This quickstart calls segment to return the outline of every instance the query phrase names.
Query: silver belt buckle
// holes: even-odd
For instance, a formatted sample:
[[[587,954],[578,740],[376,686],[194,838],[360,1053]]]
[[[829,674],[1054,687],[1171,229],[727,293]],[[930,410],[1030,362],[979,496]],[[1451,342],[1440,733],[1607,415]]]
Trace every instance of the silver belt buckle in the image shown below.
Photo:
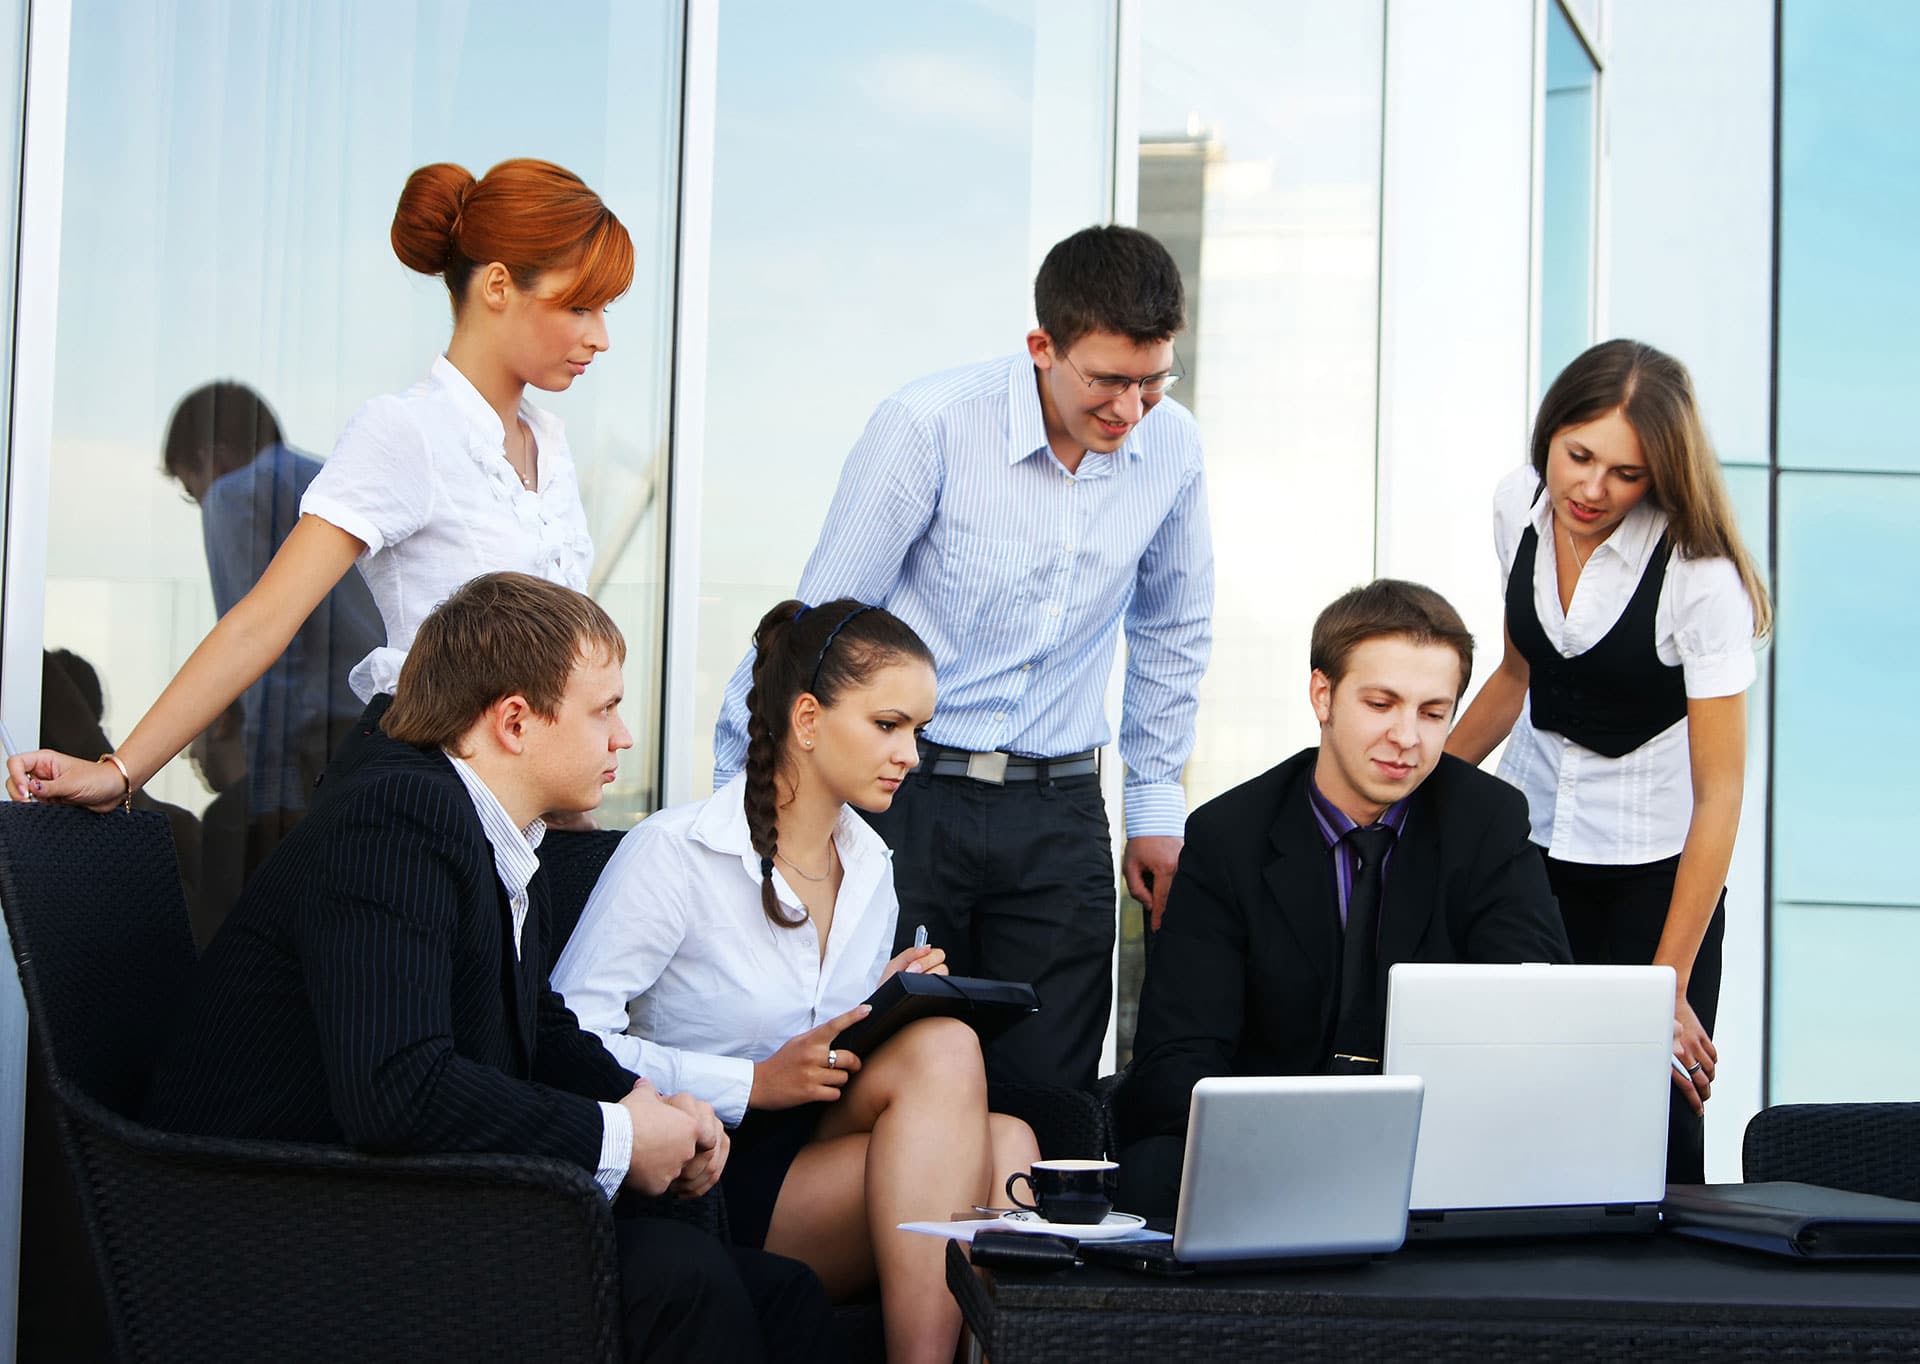
[[[975,752],[968,755],[967,775],[970,779],[997,786],[1005,784],[1005,775],[1009,755],[1003,751]]]

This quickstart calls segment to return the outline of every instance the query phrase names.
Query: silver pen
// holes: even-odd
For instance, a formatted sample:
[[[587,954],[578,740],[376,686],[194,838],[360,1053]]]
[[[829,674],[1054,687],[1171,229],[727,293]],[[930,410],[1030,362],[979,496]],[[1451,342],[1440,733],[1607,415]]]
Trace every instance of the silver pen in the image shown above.
[[[913,946],[916,951],[926,948],[929,942],[928,931],[924,923],[916,926]]]

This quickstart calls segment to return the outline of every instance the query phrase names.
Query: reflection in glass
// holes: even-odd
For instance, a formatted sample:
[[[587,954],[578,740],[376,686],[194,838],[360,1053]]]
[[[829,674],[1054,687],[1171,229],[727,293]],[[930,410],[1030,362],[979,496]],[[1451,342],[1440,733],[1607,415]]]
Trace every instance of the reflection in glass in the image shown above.
[[[0,139],[0,184],[18,186],[21,182],[20,163],[25,94],[26,4],[19,0],[0,4],[0,128],[6,129],[6,136]],[[18,261],[18,193],[0,196],[0,247],[5,259]],[[0,430],[0,528],[6,524],[10,423],[7,430]],[[0,395],[11,392],[13,330],[10,326],[0,338]],[[14,317],[15,271],[0,271],[0,316]],[[0,1313],[0,1326],[4,1326],[5,1316]]]
[[[1178,346],[1184,377],[1176,393],[1199,419],[1205,446],[1216,565],[1215,641],[1200,700],[1197,742],[1185,779],[1194,806],[1318,740],[1306,693],[1308,636],[1314,615],[1342,591],[1373,574],[1383,5],[1345,0],[1195,5],[1149,0],[1141,5],[1140,225],[1169,245],[1186,278],[1190,327]],[[1121,1060],[1128,1056],[1140,966],[1138,910],[1122,912]]]
[[[1770,1023],[1771,1027],[1769,1103],[1912,1100],[1920,1097],[1920,1050],[1909,1044],[1920,1031],[1920,1007],[1913,988],[1913,963],[1920,959],[1920,906],[1869,906],[1776,900],[1772,922]]]
[[[1543,144],[1540,391],[1592,342],[1594,259],[1593,233],[1596,132],[1596,73],[1591,57],[1558,5],[1549,2]]]
[[[1783,467],[1920,471],[1920,443],[1912,419],[1913,377],[1920,369],[1920,259],[1913,226],[1920,218],[1920,86],[1912,77],[1920,65],[1920,11],[1905,0],[1785,0],[1781,20],[1781,70],[1778,448]]]
[[[1845,6],[1786,0],[1780,14],[1777,497],[1779,605],[1776,681],[1770,994],[1772,1101],[1920,1099],[1920,1070],[1908,1045],[1920,1022],[1909,976],[1920,947],[1920,882],[1904,853],[1912,841],[1912,809],[1920,790],[1896,717],[1920,687],[1920,615],[1913,610],[1911,545],[1920,506],[1920,449],[1910,417],[1912,376],[1920,356],[1911,318],[1920,310],[1920,271],[1912,247],[1912,225],[1920,208],[1920,103],[1909,74],[1920,57],[1920,14],[1899,0],[1853,0]]]
[[[1914,807],[1920,804],[1920,773],[1905,756],[1906,743],[1888,723],[1920,689],[1920,620],[1911,598],[1913,528],[1920,519],[1920,478],[1896,475],[1842,475],[1783,472],[1778,479],[1779,613],[1776,670],[1774,893],[1778,900],[1820,903],[1920,904],[1920,881],[1907,857],[1878,854],[1911,845]]]
[[[278,660],[240,698],[237,718],[231,709],[194,742],[189,754],[203,783],[213,794],[201,840],[202,881],[238,890],[307,807],[306,795],[363,709],[347,682],[347,672],[385,639],[380,615],[360,574],[348,573],[316,607]],[[222,616],[255,586],[298,520],[301,497],[321,467],[320,461],[287,445],[270,404],[249,386],[229,381],[205,384],[181,398],[167,424],[161,465],[200,509],[206,563],[215,611]],[[230,897],[209,893],[206,912],[196,918],[197,936],[205,943]]]
[[[814,9],[763,0],[720,8],[706,431],[703,475],[693,791],[711,787],[711,730],[725,685],[766,608],[792,593],[818,532],[843,460],[877,402],[905,382],[924,374],[1018,351],[1032,323],[1031,278],[1052,242],[1109,215],[1112,69],[1111,6],[1091,0],[1005,0],[989,5],[881,5],[861,7],[858,23],[822,24]]]
[[[104,737],[121,740],[285,529],[279,515],[308,470],[300,451],[327,452],[349,414],[369,397],[415,383],[450,335],[447,298],[439,281],[409,276],[389,247],[390,215],[408,172],[430,161],[456,161],[478,172],[510,156],[538,155],[574,169],[605,197],[635,237],[636,285],[610,312],[613,348],[571,393],[530,395],[565,420],[598,553],[592,581],[629,638],[627,717],[637,737],[603,821],[620,824],[655,803],[663,539],[658,489],[664,477],[680,54],[678,6],[628,6],[605,0],[541,10],[497,0],[254,4],[191,0],[158,9],[79,0],[73,5],[50,500],[46,643],[87,659],[102,679]],[[198,453],[183,454],[200,506],[165,472],[168,416],[182,395],[226,377],[272,401],[275,437],[202,469]],[[284,677],[316,715],[336,708],[305,670],[331,671],[350,645],[334,640],[325,665],[289,659],[243,702],[238,720],[248,808],[284,807],[307,773],[301,745],[275,753],[254,737],[258,716],[272,729],[274,677]],[[149,785],[154,798],[184,809],[232,825],[235,762],[230,715],[194,751],[171,764]],[[303,728],[290,709],[282,733]]]

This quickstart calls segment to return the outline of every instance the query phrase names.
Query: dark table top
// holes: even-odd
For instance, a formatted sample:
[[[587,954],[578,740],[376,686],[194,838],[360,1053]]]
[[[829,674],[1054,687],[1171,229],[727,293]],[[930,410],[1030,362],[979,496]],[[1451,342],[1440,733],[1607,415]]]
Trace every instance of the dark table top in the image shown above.
[[[1342,1314],[1561,1319],[1684,1316],[1699,1323],[1832,1320],[1920,1329],[1920,1262],[1822,1263],[1791,1259],[1660,1234],[1557,1241],[1412,1245],[1389,1257],[1354,1266],[1167,1278],[1083,1264],[1052,1275],[999,1270],[986,1278],[991,1310],[1108,1311],[1275,1315]]]

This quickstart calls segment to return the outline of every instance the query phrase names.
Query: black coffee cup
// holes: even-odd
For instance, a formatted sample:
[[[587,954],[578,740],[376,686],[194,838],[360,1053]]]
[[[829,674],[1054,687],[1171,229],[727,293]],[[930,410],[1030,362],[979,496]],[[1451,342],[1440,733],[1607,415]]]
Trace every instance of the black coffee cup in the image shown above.
[[[1067,1224],[1099,1224],[1110,1212],[1117,1183],[1118,1165],[1113,1161],[1082,1159],[1035,1161],[1030,1172],[1015,1172],[1006,1181],[1007,1197],[1018,1207],[1039,1213],[1046,1221]],[[1024,1203],[1015,1191],[1016,1182],[1026,1180],[1036,1202]]]

